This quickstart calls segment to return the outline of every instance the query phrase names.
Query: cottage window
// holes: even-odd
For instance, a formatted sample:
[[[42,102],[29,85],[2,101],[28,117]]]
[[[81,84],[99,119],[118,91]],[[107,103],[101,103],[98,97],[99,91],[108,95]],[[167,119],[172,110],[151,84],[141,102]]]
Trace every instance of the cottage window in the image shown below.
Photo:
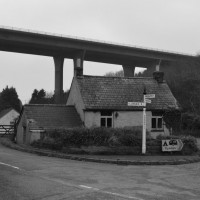
[[[101,114],[101,120],[100,118],[101,127],[112,127],[113,125],[113,115],[111,111],[102,111]]]
[[[153,116],[152,119],[152,130],[163,130],[163,118],[160,116]]]

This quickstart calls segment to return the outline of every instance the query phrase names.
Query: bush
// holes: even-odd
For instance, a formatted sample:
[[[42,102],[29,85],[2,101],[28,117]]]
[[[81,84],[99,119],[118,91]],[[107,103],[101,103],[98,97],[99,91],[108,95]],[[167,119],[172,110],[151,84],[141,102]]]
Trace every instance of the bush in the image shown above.
[[[192,136],[198,138],[200,138],[200,130],[181,130],[183,131],[175,132],[174,131],[174,135],[181,136],[179,135]]]
[[[113,133],[108,142],[109,146],[141,146],[142,140],[142,132],[141,128],[135,127],[131,128],[121,128],[113,129]],[[147,140],[151,138],[149,133],[147,131]]]
[[[183,113],[182,116],[182,130],[188,130],[186,131],[190,130],[188,131],[195,130],[199,130],[200,132],[200,115],[194,114],[195,113],[191,113],[185,112],[187,113]]]
[[[80,149],[84,147],[89,147],[93,146],[98,147],[107,147],[114,154],[118,152],[119,154],[119,151],[116,152],[116,149],[120,149],[122,147],[137,149],[137,153],[140,152],[141,154],[142,140],[142,130],[138,128],[89,128],[91,129],[85,128],[72,128],[74,129],[48,131],[41,140],[32,143],[33,146],[41,148],[45,148],[55,150],[64,150],[69,151],[69,149],[76,148],[78,147]],[[167,136],[159,135],[156,139],[152,139],[149,133],[147,133],[147,138],[146,142],[147,148],[147,153],[158,154],[162,154],[162,148],[161,144],[163,139],[180,139],[183,141],[184,145],[183,149],[180,153],[187,154],[192,154],[198,150],[197,146],[197,142],[195,138],[191,136],[177,136],[179,135],[171,136]]]
[[[52,138],[48,137],[46,137],[42,140],[34,141],[31,145],[35,147],[48,149],[55,150],[61,150],[63,148],[62,141],[60,140],[56,140]]]
[[[92,145],[101,146],[107,145],[108,141],[110,137],[110,133],[108,129],[106,128],[90,128],[92,129],[84,128],[73,128],[75,129],[64,130],[62,136],[63,136],[64,146],[72,145],[73,146],[88,146]]]
[[[49,131],[46,133],[46,137],[52,138],[56,141],[58,140],[63,142],[63,146],[92,146],[90,145],[97,146],[116,146],[120,145],[127,146],[137,145],[139,140],[141,140],[141,136],[142,134],[140,129],[136,128],[84,128],[72,128],[74,129],[60,130]]]
[[[177,135],[159,135],[155,138],[158,140],[162,140],[175,139],[180,139],[180,134],[179,136]]]
[[[196,138],[191,136],[186,136],[182,137],[182,142],[183,142],[185,147],[187,147],[193,152],[197,152],[198,151],[197,142]]]
[[[41,140],[37,144],[39,147],[43,142],[45,149],[48,145],[52,149],[58,149],[57,145],[61,145],[62,147],[73,146],[79,146],[77,147],[84,146],[138,146],[141,142],[141,129],[135,128],[82,128],[72,128],[74,129],[60,130],[55,130],[47,131]],[[54,141],[57,144],[53,145]],[[147,137],[149,138],[149,134]]]

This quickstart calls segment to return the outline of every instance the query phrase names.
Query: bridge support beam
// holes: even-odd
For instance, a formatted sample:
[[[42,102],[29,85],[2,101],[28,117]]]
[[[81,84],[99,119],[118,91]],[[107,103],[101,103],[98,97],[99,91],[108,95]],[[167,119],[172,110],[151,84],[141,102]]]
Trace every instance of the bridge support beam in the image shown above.
[[[122,68],[123,66],[124,76],[125,77],[134,77],[135,67],[131,66],[123,65]]]
[[[85,51],[81,51],[77,52],[77,53],[73,60],[74,62],[74,77],[79,76],[83,76],[83,64],[85,53]]]
[[[63,103],[63,93],[64,95],[63,88],[63,68],[64,58],[59,56],[55,56],[57,57],[53,57],[55,65],[55,92],[54,90],[55,94],[55,100],[54,98],[55,104],[59,104]]]

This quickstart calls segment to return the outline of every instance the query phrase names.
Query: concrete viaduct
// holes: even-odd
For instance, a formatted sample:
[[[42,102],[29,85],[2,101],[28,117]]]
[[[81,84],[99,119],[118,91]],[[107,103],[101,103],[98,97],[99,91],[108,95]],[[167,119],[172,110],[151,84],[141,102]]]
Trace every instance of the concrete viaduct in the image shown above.
[[[176,53],[159,51],[157,50],[147,49],[124,45],[111,43],[107,43],[100,41],[93,40],[89,40],[82,38],[71,37],[62,35],[45,33],[46,32],[39,32],[22,29],[13,28],[7,27],[0,27],[0,51],[4,51],[22,53],[38,55],[49,56],[53,57],[55,66],[55,103],[61,103],[62,99],[63,91],[63,68],[64,58],[73,59],[74,63],[74,76],[83,75],[83,61],[90,61],[122,65],[124,72],[124,76],[134,76],[134,70],[136,66],[144,67],[147,68],[151,66],[156,66],[160,61],[164,62],[184,60],[193,60],[197,57],[191,55],[187,55]]]

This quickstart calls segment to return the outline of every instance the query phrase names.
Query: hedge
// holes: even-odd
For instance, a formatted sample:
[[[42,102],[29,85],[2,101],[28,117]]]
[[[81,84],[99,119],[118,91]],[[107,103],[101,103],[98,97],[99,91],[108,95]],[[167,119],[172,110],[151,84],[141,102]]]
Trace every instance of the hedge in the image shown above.
[[[88,153],[87,149],[92,146],[101,147],[105,147],[103,148],[107,150],[103,151],[98,151],[102,154],[108,154],[110,149],[110,154],[116,154],[112,152],[119,152],[118,148],[122,150],[121,154],[140,154],[141,150],[142,142],[142,132],[141,128],[72,128],[74,129],[60,130],[52,130],[45,133],[41,139],[32,143],[32,145],[36,147],[62,151],[68,152],[72,152],[71,149],[76,149],[78,153]],[[151,138],[149,133],[147,131],[147,138],[146,142],[147,148],[147,153],[152,154],[162,154],[162,139],[180,139],[184,142],[184,147],[181,153],[184,154],[191,154],[198,151],[196,138],[189,136],[159,136],[155,139]],[[135,153],[130,148],[137,150]],[[107,153],[104,152],[108,151]]]
[[[127,146],[136,146],[141,144],[141,128],[72,128],[74,129],[61,130],[57,130],[49,131],[45,133],[42,140],[45,141],[47,137],[48,138],[52,138],[53,140],[57,142],[61,142],[63,146],[92,146],[90,145],[99,146],[122,146],[120,145]],[[147,132],[147,138],[150,138],[149,134]]]

